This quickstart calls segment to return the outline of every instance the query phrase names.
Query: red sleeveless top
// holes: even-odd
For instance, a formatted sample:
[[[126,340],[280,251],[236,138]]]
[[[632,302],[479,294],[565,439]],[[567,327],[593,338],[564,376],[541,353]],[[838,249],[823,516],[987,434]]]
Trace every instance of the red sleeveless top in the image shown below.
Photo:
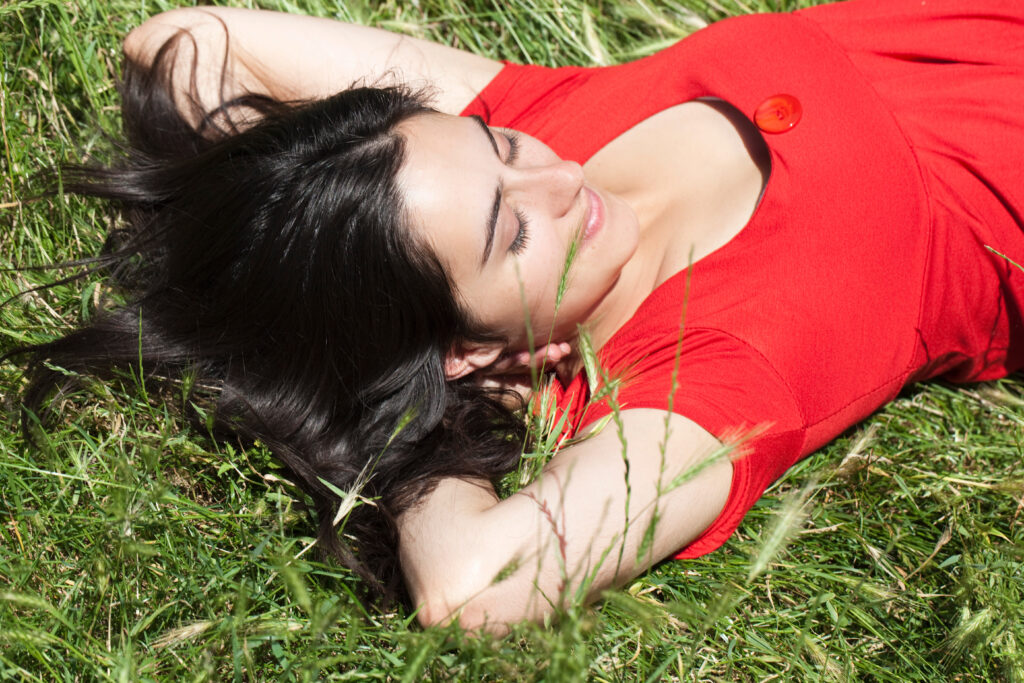
[[[857,0],[784,15],[758,15],[721,21],[648,58],[617,66],[552,68],[508,64],[463,113],[482,115],[490,124],[521,130],[548,143],[560,156],[584,162],[616,136],[665,108],[703,96],[725,99],[761,126],[771,157],[771,173],[760,204],[744,229],[729,243],[663,283],[599,352],[600,362],[616,382],[619,408],[670,408],[726,441],[751,434],[736,453],[729,499],[718,519],[677,557],[695,557],[721,546],[764,490],[790,466],[896,396],[908,383],[936,376],[959,382],[998,378],[1024,365],[1024,273],[990,248],[1024,265],[1024,4],[989,1]],[[587,378],[581,375],[564,388],[560,403],[576,431],[610,412],[606,401],[591,402]]]

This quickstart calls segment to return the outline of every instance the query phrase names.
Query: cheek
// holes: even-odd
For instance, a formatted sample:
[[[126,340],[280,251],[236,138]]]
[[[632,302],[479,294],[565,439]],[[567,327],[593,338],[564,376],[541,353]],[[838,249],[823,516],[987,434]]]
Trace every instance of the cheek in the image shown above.
[[[521,333],[523,317],[518,285],[513,281],[502,282],[499,278],[488,278],[486,279],[477,279],[461,291],[461,303],[477,323],[488,333],[509,337]]]
[[[524,296],[532,311],[541,311],[555,307],[559,288],[565,268],[565,261],[560,249],[550,249],[543,253],[539,248],[534,259],[520,260],[518,272],[513,275],[513,285],[520,302]]]

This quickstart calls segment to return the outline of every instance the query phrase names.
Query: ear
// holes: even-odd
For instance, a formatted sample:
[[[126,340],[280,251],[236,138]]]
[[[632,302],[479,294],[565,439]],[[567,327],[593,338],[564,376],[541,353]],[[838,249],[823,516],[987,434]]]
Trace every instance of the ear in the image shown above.
[[[457,345],[448,355],[445,360],[445,369],[446,379],[451,380],[458,379],[480,369],[491,365],[500,357],[504,350],[503,346],[498,343],[476,343],[468,342]]]

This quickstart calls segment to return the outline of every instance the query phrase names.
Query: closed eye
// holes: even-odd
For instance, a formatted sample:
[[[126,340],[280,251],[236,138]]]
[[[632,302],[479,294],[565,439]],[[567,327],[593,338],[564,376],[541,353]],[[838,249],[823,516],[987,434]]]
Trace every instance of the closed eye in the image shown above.
[[[528,220],[524,213],[517,209],[513,212],[517,220],[518,230],[516,235],[509,247],[509,252],[517,256],[521,254],[525,249],[529,240],[528,224]]]
[[[509,152],[504,162],[508,165],[513,165],[516,160],[517,160],[520,149],[521,137],[519,133],[511,130],[503,131],[503,135],[506,139],[509,145]]]
[[[525,249],[529,239],[528,224],[528,220],[525,214],[519,209],[515,209],[514,212],[517,222],[518,229],[515,237],[511,243],[508,251],[513,254],[519,256]],[[512,166],[517,159],[520,149],[521,137],[519,133],[513,130],[504,130],[502,133],[509,145],[509,151],[505,161],[506,165]]]

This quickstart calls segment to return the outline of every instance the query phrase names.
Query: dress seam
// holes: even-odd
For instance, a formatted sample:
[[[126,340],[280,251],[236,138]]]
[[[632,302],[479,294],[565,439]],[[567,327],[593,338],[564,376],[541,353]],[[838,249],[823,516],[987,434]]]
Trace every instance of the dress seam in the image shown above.
[[[902,382],[910,373],[905,371],[893,375],[854,397],[824,416],[813,421],[809,420],[792,387],[775,365],[753,344],[728,331],[712,326],[697,326],[689,329],[718,333],[728,337],[739,343],[757,355],[786,388],[789,398],[799,414],[803,428],[806,431],[830,419],[867,396],[884,390],[895,382]]]
[[[787,390],[788,397],[799,415],[802,426],[806,429],[808,425],[808,420],[801,404],[797,399],[795,391],[788,381],[769,358],[756,346],[750,342],[726,330],[712,326],[698,325],[687,329],[691,331],[701,331],[714,332],[725,336],[740,344],[757,355],[766,366],[771,369],[772,374],[776,377]]]
[[[815,30],[820,35],[829,42],[849,65],[850,69],[859,75],[863,83],[875,96],[898,131],[913,159],[920,191],[923,196],[924,204],[922,220],[927,231],[925,253],[931,254],[935,235],[932,197],[925,175],[921,161],[916,149],[899,120],[895,115],[889,102],[879,93],[874,84],[852,60],[849,52],[841,45],[818,23],[801,12],[794,12],[792,16]],[[920,275],[917,312],[915,328],[920,333],[924,317],[925,297],[925,287],[931,268],[930,259],[925,259]],[[889,382],[902,378],[909,378],[914,374],[915,359],[919,354],[920,346],[918,345],[907,362],[904,372],[893,376]],[[850,402],[823,419],[828,419],[861,398],[874,392],[867,391],[855,400]]]

